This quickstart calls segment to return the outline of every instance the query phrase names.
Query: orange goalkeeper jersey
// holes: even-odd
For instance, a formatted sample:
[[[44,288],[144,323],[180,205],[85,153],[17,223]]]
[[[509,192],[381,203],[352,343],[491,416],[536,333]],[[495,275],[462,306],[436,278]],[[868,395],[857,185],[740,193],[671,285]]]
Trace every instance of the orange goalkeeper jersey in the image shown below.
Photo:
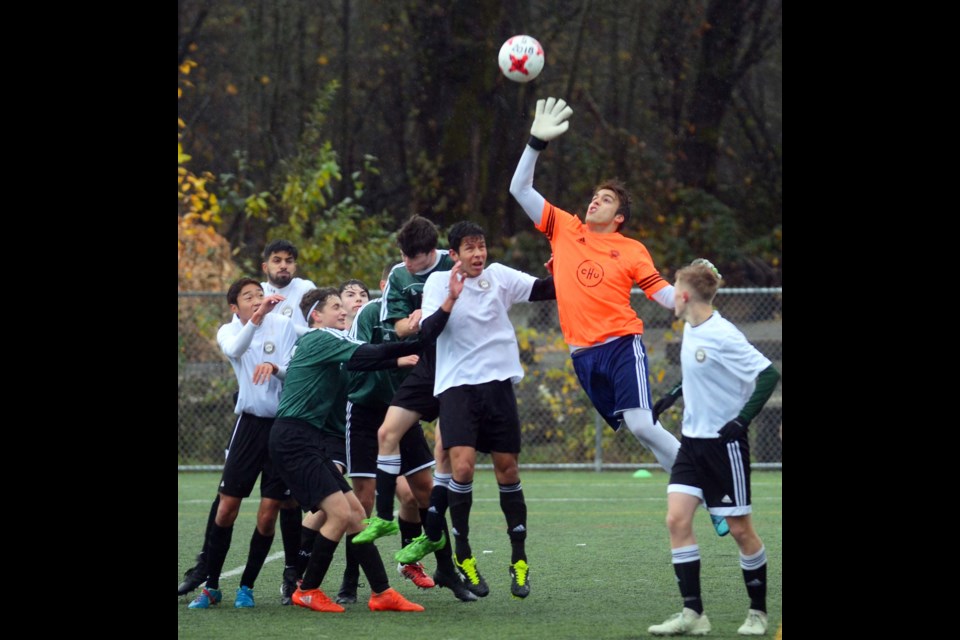
[[[561,330],[568,345],[580,347],[593,346],[613,337],[643,333],[643,323],[630,304],[630,290],[635,282],[649,298],[669,284],[660,276],[645,245],[617,233],[592,233],[579,218],[545,201],[539,228],[549,239],[554,257],[553,269]]]

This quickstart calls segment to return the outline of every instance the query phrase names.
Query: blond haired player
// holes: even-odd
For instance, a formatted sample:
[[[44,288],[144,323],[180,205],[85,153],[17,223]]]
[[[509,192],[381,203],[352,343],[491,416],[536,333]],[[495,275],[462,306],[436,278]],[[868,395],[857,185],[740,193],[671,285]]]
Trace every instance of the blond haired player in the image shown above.
[[[750,604],[746,620],[737,631],[741,635],[765,635],[767,628],[766,602],[767,562],[764,544],[752,526],[750,493],[750,457],[747,428],[770,397],[780,377],[779,372],[745,337],[735,326],[714,310],[712,302],[720,282],[720,274],[710,262],[700,259],[678,271],[675,294],[675,315],[685,322],[681,350],[682,386],[684,394],[683,439],[670,477],[667,520],[670,537],[672,561],[683,603],[682,611],[661,624],[648,627],[652,635],[706,635],[712,627],[703,610],[700,586],[700,551],[691,525],[698,505],[704,503],[712,515],[725,517],[739,549],[739,560]]]

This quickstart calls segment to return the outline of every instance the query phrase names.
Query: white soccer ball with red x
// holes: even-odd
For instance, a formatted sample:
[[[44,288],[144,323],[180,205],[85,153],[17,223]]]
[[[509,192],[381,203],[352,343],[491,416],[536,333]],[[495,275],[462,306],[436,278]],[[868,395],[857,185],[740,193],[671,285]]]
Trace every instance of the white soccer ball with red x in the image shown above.
[[[499,52],[498,61],[501,72],[510,80],[521,83],[529,82],[537,77],[542,71],[544,64],[544,52],[542,47],[536,39],[527,35],[517,35],[508,39],[502,46]]]

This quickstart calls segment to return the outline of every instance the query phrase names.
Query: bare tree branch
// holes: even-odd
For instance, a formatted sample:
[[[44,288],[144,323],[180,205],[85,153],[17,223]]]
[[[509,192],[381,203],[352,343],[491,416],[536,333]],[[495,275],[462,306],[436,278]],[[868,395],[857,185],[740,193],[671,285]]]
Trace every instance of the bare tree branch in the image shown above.
[[[182,64],[186,57],[191,43],[193,43],[209,13],[213,0],[205,0],[197,14],[190,29],[185,33],[178,36],[178,66]]]

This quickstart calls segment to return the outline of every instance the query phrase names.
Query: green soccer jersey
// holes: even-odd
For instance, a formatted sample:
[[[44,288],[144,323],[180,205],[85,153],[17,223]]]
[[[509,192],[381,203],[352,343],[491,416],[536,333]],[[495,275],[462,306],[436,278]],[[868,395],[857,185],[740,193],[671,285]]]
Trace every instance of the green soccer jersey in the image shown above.
[[[389,405],[402,378],[401,369],[387,369],[378,371],[362,372],[349,372],[349,400],[355,404],[366,406]],[[368,303],[359,311],[349,332],[350,338],[362,342],[377,344],[384,343],[383,328],[380,318],[382,303],[382,298]]]
[[[346,438],[346,408],[348,397],[348,388],[352,372],[348,372],[345,368],[345,365],[340,365],[338,385],[334,400],[323,428],[324,431],[342,438]]]
[[[289,363],[276,418],[293,418],[306,421],[318,428],[323,429],[339,396],[342,401],[342,395],[338,392],[343,383],[341,375],[341,364],[349,360],[361,343],[350,339],[343,332],[328,328],[310,331],[299,338]]]
[[[414,311],[421,308],[423,287],[429,275],[437,271],[446,271],[452,269],[455,263],[446,250],[437,250],[439,260],[428,272],[417,274],[412,274],[404,267],[402,263],[395,266],[390,273],[383,297],[386,301],[381,311],[380,318],[383,324],[384,338],[385,342],[397,341],[394,324],[397,320],[407,317]]]

